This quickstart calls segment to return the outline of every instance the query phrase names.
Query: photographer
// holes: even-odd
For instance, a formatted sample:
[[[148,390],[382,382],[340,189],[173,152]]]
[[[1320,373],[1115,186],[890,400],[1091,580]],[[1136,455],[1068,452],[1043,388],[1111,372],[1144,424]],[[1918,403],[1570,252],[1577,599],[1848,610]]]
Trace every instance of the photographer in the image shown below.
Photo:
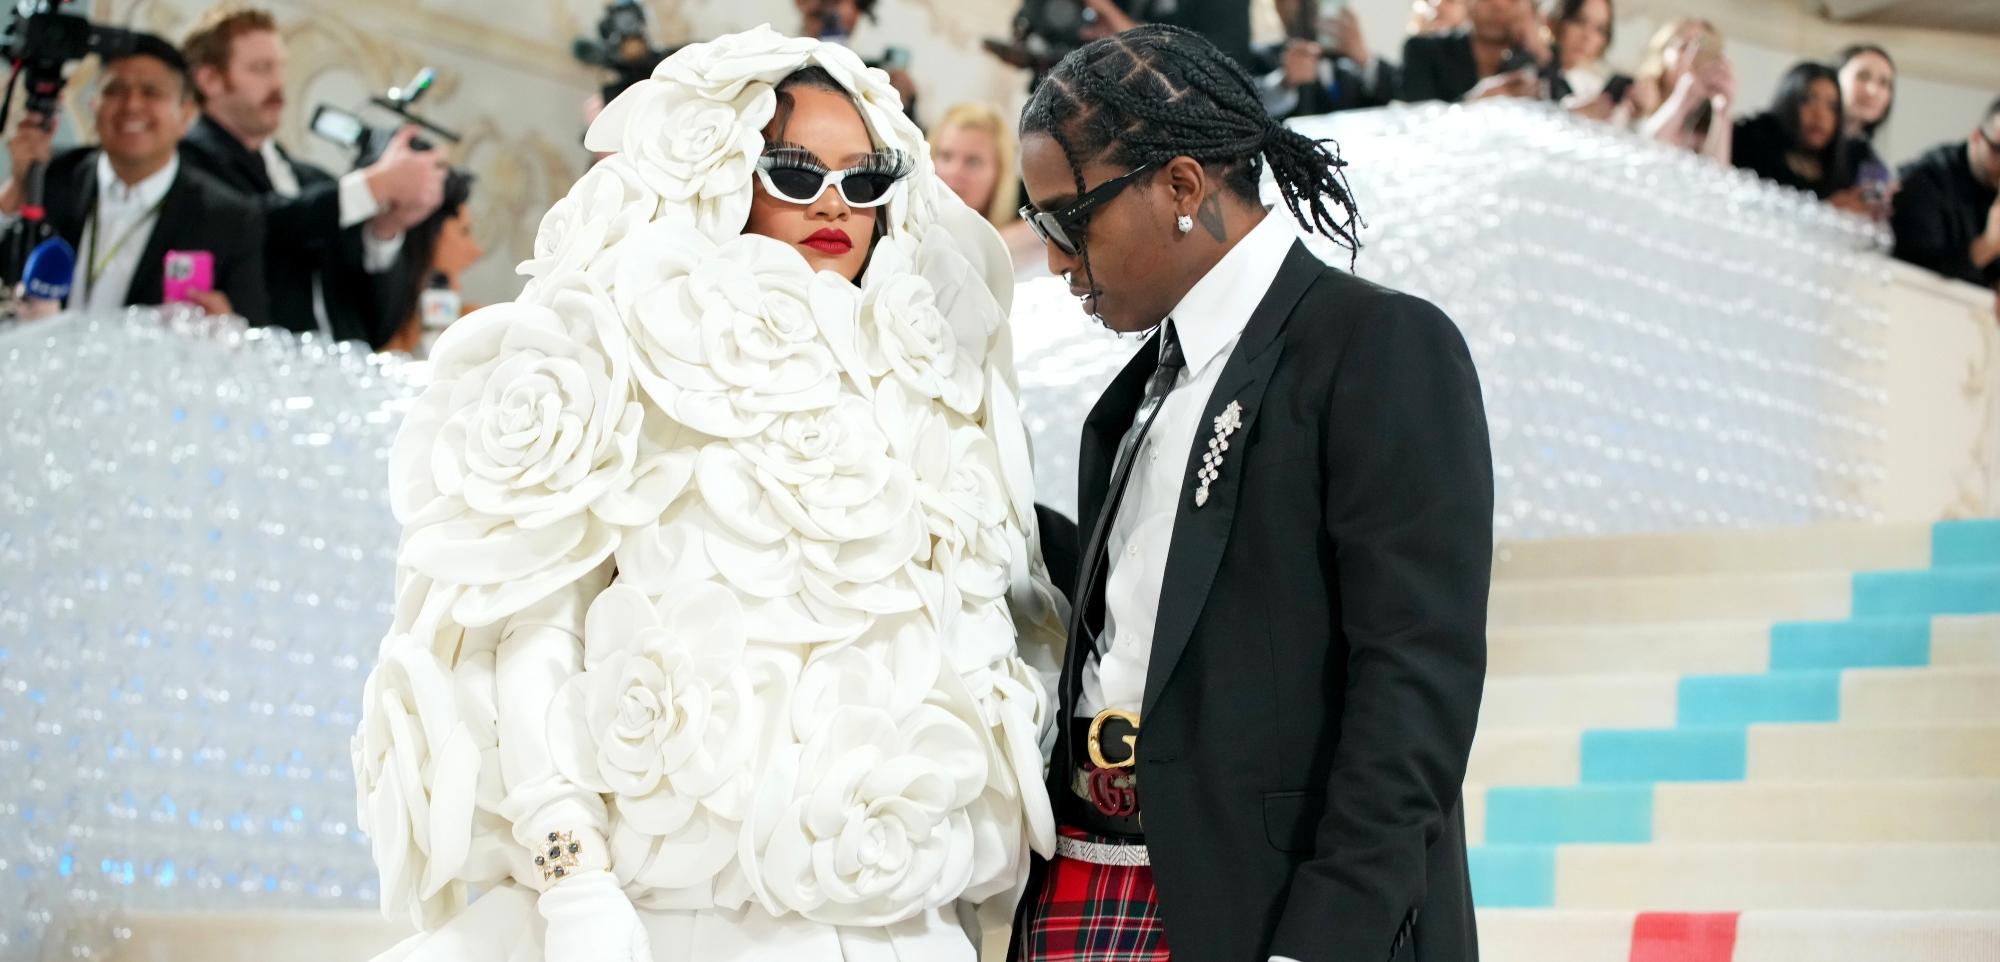
[[[1297,36],[1280,45],[1259,50],[1259,62],[1251,74],[1258,79],[1265,105],[1273,118],[1281,119],[1382,106],[1389,104],[1397,81],[1393,65],[1371,55],[1352,7],[1343,5],[1337,14],[1313,16],[1310,40]],[[1299,25],[1306,14],[1326,12],[1307,9],[1319,0],[1276,0],[1277,12],[1287,26]]]
[[[852,39],[862,20],[875,21],[874,9],[878,0],[793,0],[801,18],[801,26],[797,35],[853,47]],[[880,64],[902,99],[905,115],[916,122],[918,89],[905,63],[891,60]]]
[[[1250,0],[1084,0],[1084,4],[1096,13],[1101,23],[1112,33],[1123,32],[1144,23],[1156,23],[1181,27],[1201,35],[1247,70],[1257,70],[1258,57],[1251,44]]]
[[[183,46],[203,113],[182,145],[182,159],[263,208],[268,223],[267,274],[275,322],[299,331],[317,330],[337,340],[362,340],[379,349],[401,321],[389,312],[400,295],[395,267],[404,232],[429,217],[443,199],[444,162],[435,152],[411,149],[412,130],[405,130],[375,164],[339,178],[293,158],[273,140],[285,107],[285,48],[271,14],[259,9],[223,6],[208,10],[189,33]]]
[[[52,126],[42,115],[26,114],[8,141],[13,174],[0,189],[0,213],[19,217],[25,202],[22,175],[38,162],[47,163],[44,204],[49,225],[79,253],[71,306],[93,313],[166,302],[168,253],[209,262],[212,284],[195,283],[186,298],[212,315],[237,314],[256,324],[269,320],[262,250],[265,229],[258,210],[197,170],[181,165],[176,146],[196,114],[188,69],[178,50],[160,37],[140,33],[129,50],[106,57],[92,100],[98,146],[51,155]]]

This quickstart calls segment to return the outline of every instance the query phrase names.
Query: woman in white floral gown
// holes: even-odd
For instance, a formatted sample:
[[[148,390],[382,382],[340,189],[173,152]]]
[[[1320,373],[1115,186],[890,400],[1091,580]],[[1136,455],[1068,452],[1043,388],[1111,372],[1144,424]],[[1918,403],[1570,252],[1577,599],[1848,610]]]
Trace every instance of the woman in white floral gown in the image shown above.
[[[978,922],[1005,925],[1034,852],[1053,847],[1040,750],[1048,712],[1041,668],[1052,670],[1063,618],[1034,547],[1031,479],[1005,324],[1012,277],[997,234],[944,188],[886,79],[844,49],[761,29],[684,49],[603,111],[587,142],[614,155],[585,176],[543,221],[523,296],[454,323],[434,350],[435,380],[409,412],[392,454],[392,503],[402,524],[397,617],[370,680],[354,753],[362,819],[381,873],[383,906],[423,928],[385,960],[972,960]]]

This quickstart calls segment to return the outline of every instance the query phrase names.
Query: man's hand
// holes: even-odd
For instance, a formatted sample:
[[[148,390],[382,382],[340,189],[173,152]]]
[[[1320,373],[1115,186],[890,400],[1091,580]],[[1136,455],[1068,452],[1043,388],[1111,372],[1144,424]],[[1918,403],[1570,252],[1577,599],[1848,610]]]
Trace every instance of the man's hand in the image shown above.
[[[2000,245],[2000,197],[1996,197],[1995,202],[1989,208],[1983,233],[1984,238],[1992,245]]]
[[[1307,86],[1319,82],[1319,65],[1325,52],[1319,43],[1293,38],[1285,46],[1281,56],[1284,87],[1294,89]]]
[[[9,180],[0,189],[0,213],[18,216],[25,201],[25,174],[33,163],[47,163],[52,157],[53,124],[44,114],[28,113],[22,119],[8,140],[8,149],[12,166]]]
[[[412,126],[404,126],[395,136],[379,158],[364,171],[371,194],[385,211],[407,205],[421,207],[428,198],[433,211],[442,193],[446,167],[444,158],[435,150],[417,151],[410,145],[418,130]]]
[[[1532,69],[1522,69],[1494,75],[1483,80],[1468,93],[1464,99],[1468,102],[1497,97],[1533,98],[1539,95],[1539,79]]]
[[[1364,71],[1370,66],[1372,59],[1360,21],[1351,5],[1342,9],[1338,16],[1321,20],[1321,30],[1330,44],[1332,52],[1351,61]]]
[[[198,291],[189,293],[190,301],[208,315],[220,317],[234,314],[231,303],[225,294],[219,291]]]

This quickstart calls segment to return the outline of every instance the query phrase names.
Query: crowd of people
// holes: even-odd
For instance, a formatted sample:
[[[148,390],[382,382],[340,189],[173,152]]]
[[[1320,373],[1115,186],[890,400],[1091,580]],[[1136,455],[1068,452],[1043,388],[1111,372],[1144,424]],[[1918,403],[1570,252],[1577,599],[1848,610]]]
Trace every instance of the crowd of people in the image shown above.
[[[89,100],[96,146],[55,153],[52,118],[30,113],[17,122],[7,141],[14,174],[0,189],[0,219],[38,216],[77,253],[71,305],[98,309],[186,300],[203,309],[392,350],[417,349],[424,335],[417,300],[426,288],[458,289],[461,275],[481,254],[469,228],[472,179],[405,131],[339,178],[294,156],[274,139],[286,109],[286,48],[270,12],[226,3],[201,16],[178,47],[151,34],[105,61]],[[1467,102],[1507,96],[1551,101],[1576,115],[1744,169],[1890,229],[1897,257],[1956,280],[2000,286],[2000,98],[1973,121],[1968,134],[1892,168],[1878,152],[1875,138],[1895,107],[1897,67],[1889,51],[1873,44],[1854,44],[1827,62],[1803,61],[1787,72],[1764,109],[1746,109],[1721,31],[1704,19],[1676,19],[1655,30],[1635,71],[1623,73],[1605,62],[1616,25],[1614,0],[1415,0],[1399,61],[1373,53],[1352,6],[1273,0],[1290,39],[1261,47],[1249,41],[1249,1],[1192,4],[1139,0],[1089,0],[1084,40],[1159,20],[1199,31],[1247,69],[1270,116],[1285,119],[1406,102]],[[988,216],[1021,262],[1034,261],[1039,244],[1017,212],[1015,118],[986,104],[961,104],[927,116],[937,170],[968,205]],[[847,42],[874,21],[874,0],[796,0],[800,35]],[[206,284],[168,281],[168,253],[197,252],[209,261]],[[881,63],[914,119],[918,114],[917,83],[893,47]],[[45,170],[40,202],[31,204],[24,171]]]
[[[227,314],[380,349],[415,346],[422,333],[416,298],[439,280],[452,287],[480,253],[469,224],[470,175],[450,168],[442,152],[417,144],[415,128],[405,129],[351,172],[338,177],[293,155],[275,140],[286,109],[286,46],[270,11],[224,4],[200,16],[179,46],[153,34],[139,34],[130,47],[105,56],[89,101],[95,145],[55,152],[53,117],[25,114],[8,135],[11,176],[0,189],[0,216],[39,219],[76,254],[69,306],[97,310],[185,301],[211,314]],[[62,305],[27,297],[22,313],[51,312]],[[40,198],[30,197],[30,171],[43,171]],[[169,278],[173,256],[190,266]]]
[[[1181,4],[1179,25],[1199,28],[1249,70],[1272,117],[1284,119],[1407,102],[1468,102],[1500,97],[1548,100],[1575,114],[1748,171],[1891,229],[1896,257],[1951,278],[1991,288],[2000,283],[2000,209],[1994,194],[2000,179],[2000,98],[1971,121],[1966,137],[1936,147],[1894,169],[1877,153],[1876,138],[1895,106],[1897,67],[1889,51],[1872,43],[1849,46],[1828,62],[1802,61],[1787,72],[1764,109],[1745,107],[1723,35],[1706,19],[1669,20],[1651,35],[1636,71],[1624,74],[1606,62],[1616,23],[1614,0],[1450,0],[1415,0],[1400,63],[1372,53],[1351,4],[1329,15],[1311,0],[1275,0],[1276,11],[1293,35],[1281,44],[1231,49],[1235,21],[1249,22],[1249,3]],[[987,108],[959,107],[942,119],[933,144],[950,143],[953,159],[941,169],[1002,169],[1013,154],[1007,125],[992,118],[973,125],[965,117],[997,117]],[[1034,249],[993,183],[981,176],[946,174],[967,204],[988,213],[1023,255]],[[1143,0],[1088,0],[1102,31],[1131,29],[1156,5]],[[965,160],[967,148],[981,153],[976,161]],[[1188,10],[1208,20],[1187,23]]]

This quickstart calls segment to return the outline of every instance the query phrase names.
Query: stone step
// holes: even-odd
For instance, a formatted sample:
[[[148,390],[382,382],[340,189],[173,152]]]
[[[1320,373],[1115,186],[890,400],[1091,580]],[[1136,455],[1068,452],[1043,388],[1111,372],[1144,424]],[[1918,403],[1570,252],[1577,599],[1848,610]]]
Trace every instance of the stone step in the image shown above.
[[[1928,567],[1932,560],[1932,525],[1923,523],[1806,526],[1777,529],[1702,531],[1504,542],[1495,548],[1495,579],[1618,577],[1706,573],[1802,571],[1841,571]]]

